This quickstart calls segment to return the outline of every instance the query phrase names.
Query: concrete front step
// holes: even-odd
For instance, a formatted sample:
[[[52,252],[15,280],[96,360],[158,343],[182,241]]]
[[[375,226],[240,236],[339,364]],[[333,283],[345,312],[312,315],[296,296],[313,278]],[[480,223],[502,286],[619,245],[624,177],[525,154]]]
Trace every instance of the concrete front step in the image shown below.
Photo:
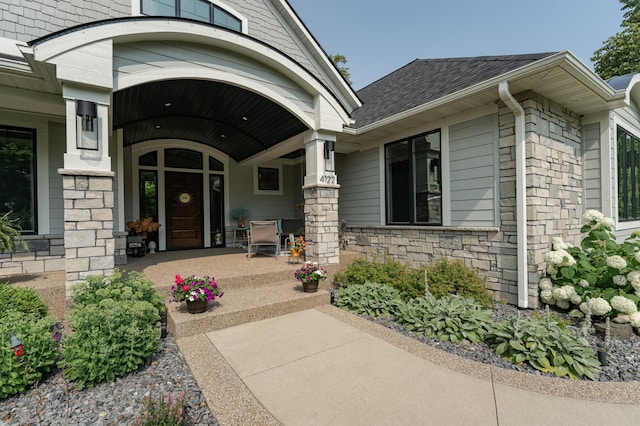
[[[330,303],[329,281],[323,282],[316,293],[303,293],[301,284],[291,279],[287,281],[282,281],[254,287],[241,286],[237,287],[229,285],[224,287],[224,296],[218,301],[210,304],[206,312],[198,314],[189,314],[186,307],[186,303],[167,303],[167,317],[169,330],[175,338],[181,338],[201,334],[246,323],[252,322],[309,309]]]

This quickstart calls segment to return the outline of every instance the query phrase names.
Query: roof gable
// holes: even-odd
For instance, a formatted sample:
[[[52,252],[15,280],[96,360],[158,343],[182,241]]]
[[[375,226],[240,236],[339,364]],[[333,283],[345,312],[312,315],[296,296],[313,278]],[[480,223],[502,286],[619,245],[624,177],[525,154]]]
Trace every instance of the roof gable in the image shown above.
[[[357,92],[364,105],[353,113],[356,123],[354,127],[359,128],[469,87],[508,72],[525,66],[554,54],[555,52],[545,53],[516,55],[434,59],[417,59]]]

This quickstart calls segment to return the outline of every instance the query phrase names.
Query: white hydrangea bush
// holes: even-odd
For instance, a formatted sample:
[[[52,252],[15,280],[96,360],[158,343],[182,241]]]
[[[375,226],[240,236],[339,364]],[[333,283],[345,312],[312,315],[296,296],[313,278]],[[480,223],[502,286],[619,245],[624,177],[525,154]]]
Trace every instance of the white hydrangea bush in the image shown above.
[[[640,303],[640,231],[635,232],[621,244],[617,242],[612,230],[616,223],[597,210],[589,210],[583,216],[583,226],[580,231],[585,235],[579,247],[573,246],[559,237],[552,238],[552,250],[545,254],[546,270],[539,282],[540,300],[545,304],[552,305],[570,312],[572,316],[591,315],[598,317],[614,317],[619,314],[630,315],[632,326],[640,329],[640,313],[638,307]]]

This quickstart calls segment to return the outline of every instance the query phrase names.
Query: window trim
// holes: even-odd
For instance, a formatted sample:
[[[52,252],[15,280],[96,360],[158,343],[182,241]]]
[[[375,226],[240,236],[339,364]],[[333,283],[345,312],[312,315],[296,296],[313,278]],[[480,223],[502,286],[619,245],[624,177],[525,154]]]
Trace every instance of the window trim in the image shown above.
[[[24,229],[20,231],[21,235],[38,235],[38,166],[37,160],[38,156],[38,150],[37,129],[25,127],[5,125],[0,124],[0,129],[9,130],[16,130],[25,132],[31,134],[32,150],[31,168],[32,170],[31,184],[32,190],[32,200],[33,210],[31,213],[33,225],[33,229],[25,230]]]
[[[440,191],[443,196],[443,189],[442,173],[443,151],[443,128],[439,128],[405,137],[382,145],[383,151],[383,161],[384,179],[382,183],[384,190],[384,204],[383,208],[385,224],[396,226],[419,226],[423,227],[432,226],[443,226],[444,220],[444,197],[441,195],[440,216],[440,221],[437,223],[432,223],[416,222],[415,214],[416,206],[415,193],[416,185],[414,177],[414,165],[415,161],[414,154],[414,140],[433,134],[438,133],[440,140],[440,146],[439,155],[440,167],[438,167],[438,181],[440,185]],[[410,188],[410,197],[409,205],[406,206],[409,212],[409,222],[395,222],[390,220],[389,203],[389,189],[388,185],[389,171],[387,165],[387,147],[403,142],[409,142],[407,147],[409,162],[409,168],[408,172]]]
[[[619,124],[617,123],[615,137],[617,154],[616,159],[617,187],[616,185],[617,192],[616,196],[617,204],[616,214],[619,223],[624,224],[632,222],[636,222],[640,220],[640,183],[636,183],[635,191],[633,191],[631,203],[631,211],[625,211],[624,218],[621,214],[623,204],[629,204],[629,200],[625,203],[622,202],[621,192],[628,192],[622,190],[622,168],[626,163],[621,144],[621,135],[625,135],[630,138],[631,146],[637,148],[636,156],[640,157],[640,138]],[[634,163],[632,157],[631,168],[632,166],[630,181],[637,182],[640,176],[635,175],[634,171],[640,168],[640,165]],[[633,215],[634,206],[636,207],[635,216],[629,217]],[[627,183],[626,177],[623,183]],[[626,176],[626,166],[624,175]],[[635,198],[635,203],[632,199]]]

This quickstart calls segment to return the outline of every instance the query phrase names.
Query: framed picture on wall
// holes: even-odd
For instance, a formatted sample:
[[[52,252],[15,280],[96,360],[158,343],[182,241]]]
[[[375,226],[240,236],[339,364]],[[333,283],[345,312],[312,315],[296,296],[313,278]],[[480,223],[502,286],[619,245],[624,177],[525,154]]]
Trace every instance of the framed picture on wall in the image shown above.
[[[279,191],[279,169],[277,168],[258,167],[258,189],[262,191]]]

